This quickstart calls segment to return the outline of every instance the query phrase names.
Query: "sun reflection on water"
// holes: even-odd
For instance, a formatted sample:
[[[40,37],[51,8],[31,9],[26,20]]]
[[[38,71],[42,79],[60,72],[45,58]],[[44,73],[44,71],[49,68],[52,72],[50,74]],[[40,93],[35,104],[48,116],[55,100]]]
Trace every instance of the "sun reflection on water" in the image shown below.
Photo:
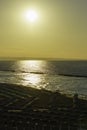
[[[26,85],[30,84],[38,88],[39,90],[39,85],[42,79],[41,79],[40,75],[36,74],[28,74],[24,76],[24,85]]]
[[[43,66],[47,63],[45,61],[31,60],[26,60],[24,61],[20,61],[20,69],[21,67],[23,71],[24,68],[24,71],[30,72],[34,72],[35,71],[36,72],[37,71],[41,72],[39,71],[43,71]]]
[[[46,65],[46,62],[44,61],[30,60],[26,60],[28,61],[20,61],[20,66],[21,70],[25,70],[24,71],[21,76],[22,77],[22,81],[21,81],[23,85],[28,86],[34,87],[40,89],[41,89],[41,83],[42,85],[44,81],[43,70],[44,67],[42,67]]]

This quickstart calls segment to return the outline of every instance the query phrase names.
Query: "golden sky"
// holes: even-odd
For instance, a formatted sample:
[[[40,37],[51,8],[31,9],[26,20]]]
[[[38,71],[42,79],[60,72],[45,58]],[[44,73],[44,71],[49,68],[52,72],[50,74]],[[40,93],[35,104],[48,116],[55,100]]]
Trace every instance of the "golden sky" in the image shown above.
[[[87,1],[85,0],[0,0],[0,57],[21,57],[42,58],[56,58],[75,59],[87,59]],[[38,16],[37,20],[33,22],[28,21],[25,17],[26,13],[25,12],[30,9],[35,10]]]

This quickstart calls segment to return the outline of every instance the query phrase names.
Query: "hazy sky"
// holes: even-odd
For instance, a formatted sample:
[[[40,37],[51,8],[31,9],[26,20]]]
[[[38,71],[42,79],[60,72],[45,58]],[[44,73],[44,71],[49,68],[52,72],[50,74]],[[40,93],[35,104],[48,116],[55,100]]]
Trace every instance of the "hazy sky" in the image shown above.
[[[43,58],[63,58],[72,59],[70,58],[79,59],[87,59],[87,0],[0,0],[0,57],[22,57]],[[29,10],[32,9],[36,11],[38,16],[38,19],[32,23],[31,23],[26,19],[25,18],[24,13],[28,10]]]

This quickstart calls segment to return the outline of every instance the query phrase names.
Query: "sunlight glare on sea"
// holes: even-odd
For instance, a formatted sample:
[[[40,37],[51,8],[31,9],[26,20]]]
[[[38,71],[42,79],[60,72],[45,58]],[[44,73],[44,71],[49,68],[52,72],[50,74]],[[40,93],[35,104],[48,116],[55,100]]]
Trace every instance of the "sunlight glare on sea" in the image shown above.
[[[20,69],[21,67],[23,71],[23,68],[25,72],[35,72],[40,71],[38,72],[43,72],[42,68],[43,70],[43,65],[47,64],[46,63],[45,61],[31,60],[28,60],[24,61],[19,61],[19,62]]]
[[[43,73],[43,66],[47,63],[44,61],[31,60],[27,61],[29,60],[25,61],[20,61],[19,65],[22,70],[24,70],[24,74],[23,72],[22,77],[23,81],[22,79],[21,81],[24,86],[28,86],[29,84],[32,85],[32,86],[38,88],[36,89],[41,89],[41,85],[40,85],[42,81],[43,83],[44,78],[41,74]]]

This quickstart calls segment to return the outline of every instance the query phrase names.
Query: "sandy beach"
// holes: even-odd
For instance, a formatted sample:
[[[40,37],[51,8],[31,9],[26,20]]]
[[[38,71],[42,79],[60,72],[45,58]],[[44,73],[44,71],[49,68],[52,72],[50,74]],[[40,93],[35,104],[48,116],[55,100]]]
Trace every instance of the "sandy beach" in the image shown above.
[[[81,121],[87,121],[87,102],[86,100],[78,99],[79,103],[78,106],[79,104],[78,108],[74,108],[73,105],[73,97],[68,97],[65,95],[61,94],[58,92],[54,92],[43,90],[45,89],[40,90],[29,87],[22,86],[18,85],[0,83],[0,115],[1,113],[0,121],[3,123],[0,123],[0,127],[6,129],[20,129],[22,124],[23,126],[23,130],[24,130],[27,125],[27,129],[33,128],[33,130],[36,128],[35,122],[37,124],[38,128],[37,130],[39,129],[43,129],[43,128],[45,123],[46,127],[45,129],[43,130],[48,129],[50,130],[50,126],[51,127],[53,128],[52,130],[57,129],[61,126],[61,130],[68,129],[68,127],[73,127],[71,128],[77,129],[78,126],[79,128],[78,120]],[[30,125],[33,123],[33,126]],[[60,123],[61,121],[62,123],[62,124]],[[55,126],[54,129],[53,127],[54,126]],[[32,127],[34,126],[35,128]]]

